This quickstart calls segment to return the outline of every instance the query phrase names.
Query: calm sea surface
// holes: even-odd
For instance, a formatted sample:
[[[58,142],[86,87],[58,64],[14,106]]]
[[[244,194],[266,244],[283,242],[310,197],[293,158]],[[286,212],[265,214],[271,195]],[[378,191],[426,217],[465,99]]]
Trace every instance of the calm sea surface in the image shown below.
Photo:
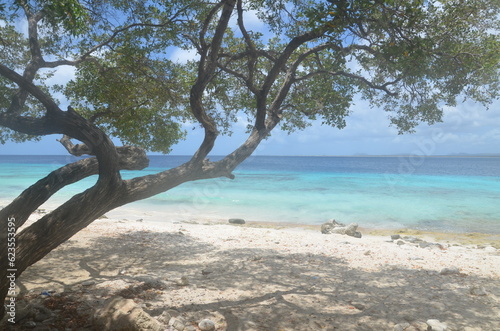
[[[397,228],[404,227],[444,231],[500,233],[500,158],[487,157],[290,157],[256,156],[250,158],[237,169],[234,181],[224,178],[186,183],[172,190],[149,199],[134,203],[119,209],[125,215],[160,221],[196,219],[220,219],[236,217],[254,221],[318,224],[333,218],[344,223],[357,222],[360,226],[378,228]],[[66,156],[0,156],[0,205],[5,205],[23,190],[49,172],[76,158]],[[125,178],[149,174],[173,167],[187,161],[189,157],[177,156],[151,156],[151,166],[145,170],[122,172]],[[49,209],[95,183],[94,177],[67,187],[56,194],[45,206]]]

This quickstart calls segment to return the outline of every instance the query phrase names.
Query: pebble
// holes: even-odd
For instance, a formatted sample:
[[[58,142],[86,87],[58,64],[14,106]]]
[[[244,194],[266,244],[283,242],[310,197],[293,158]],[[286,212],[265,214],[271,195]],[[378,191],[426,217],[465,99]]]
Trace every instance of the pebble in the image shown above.
[[[484,288],[485,287],[473,287],[470,289],[470,293],[471,295],[480,296],[486,296],[488,294]]]
[[[187,286],[189,285],[189,281],[187,277],[183,276],[182,275],[181,279],[176,281],[176,284],[179,286]]]
[[[430,319],[426,322],[430,329],[430,330],[435,331],[444,331],[448,329],[447,324],[436,319]]]
[[[407,328],[411,326],[410,325],[409,323],[403,323],[395,325],[393,330],[396,331],[403,331]]]
[[[198,327],[199,327],[201,331],[211,331],[215,329],[215,323],[212,321],[208,319],[204,319],[199,322]]]
[[[236,218],[231,218],[233,219],[229,219],[228,222],[232,224],[245,224],[245,220]]]
[[[95,285],[96,283],[96,282],[92,280],[87,280],[89,281],[85,281],[80,284],[83,286],[88,286]]]
[[[460,272],[459,268],[455,267],[450,267],[452,268],[444,268],[438,273],[441,275],[450,275],[459,274]]]
[[[401,236],[398,234],[394,234],[396,235],[391,235],[391,239],[393,240],[396,240],[401,239]]]

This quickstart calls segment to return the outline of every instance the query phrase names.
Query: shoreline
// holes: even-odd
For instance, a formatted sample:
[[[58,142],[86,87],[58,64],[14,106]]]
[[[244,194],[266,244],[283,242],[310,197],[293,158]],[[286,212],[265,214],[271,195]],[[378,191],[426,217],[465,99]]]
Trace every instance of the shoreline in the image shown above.
[[[78,307],[79,320],[71,322],[91,325],[93,314],[117,295],[130,300],[164,328],[177,320],[197,331],[197,323],[206,318],[215,322],[217,331],[232,330],[258,331],[277,330],[393,330],[396,325],[438,320],[453,330],[478,331],[500,329],[500,252],[491,245],[435,242],[429,233],[413,235],[402,233],[402,243],[389,237],[395,230],[376,230],[375,234],[361,228],[362,238],[333,234],[322,234],[317,226],[257,222],[235,225],[219,220],[156,222],[150,221],[142,214],[133,214],[126,220],[109,215],[91,224],[23,273],[18,281],[22,295],[18,301],[21,309],[23,302],[54,307],[47,314],[53,316],[53,322],[35,322],[39,324],[61,323],[66,307]],[[429,240],[428,245],[418,245],[410,236]],[[40,296],[42,292],[50,293],[48,297]]]

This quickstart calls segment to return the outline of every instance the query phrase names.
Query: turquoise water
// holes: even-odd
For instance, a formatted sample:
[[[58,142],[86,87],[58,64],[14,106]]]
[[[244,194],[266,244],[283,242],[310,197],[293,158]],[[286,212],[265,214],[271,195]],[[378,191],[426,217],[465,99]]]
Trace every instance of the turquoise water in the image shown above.
[[[186,183],[172,190],[148,199],[123,207],[129,213],[148,215],[155,220],[225,218],[237,217],[252,221],[280,222],[318,224],[332,218],[345,223],[356,222],[362,226],[376,228],[395,228],[406,227],[418,229],[470,232],[500,233],[500,158],[484,158],[434,157],[416,160],[406,157],[270,157],[253,157],[242,165],[235,173],[237,179],[231,180],[224,178]],[[49,171],[72,159],[65,157],[12,157],[0,156],[0,201],[4,204]],[[167,169],[186,161],[188,157],[157,156],[151,158],[151,167],[143,171],[124,172],[124,178],[143,175]],[[57,194],[49,203],[55,205],[93,184],[96,178],[90,178],[66,188]]]

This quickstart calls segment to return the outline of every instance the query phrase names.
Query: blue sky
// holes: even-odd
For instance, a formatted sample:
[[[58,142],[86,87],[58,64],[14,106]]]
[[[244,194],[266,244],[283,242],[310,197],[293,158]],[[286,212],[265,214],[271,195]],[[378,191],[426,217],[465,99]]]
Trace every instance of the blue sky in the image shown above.
[[[363,100],[353,106],[351,116],[347,118],[347,127],[340,130],[315,123],[305,130],[291,134],[276,130],[270,138],[262,143],[254,155],[354,155],[358,154],[379,155],[407,154],[428,155],[443,155],[459,153],[479,154],[483,153],[500,154],[500,102],[496,102],[487,110],[479,104],[466,102],[455,107],[445,109],[443,122],[432,126],[421,124],[415,134],[398,135],[396,129],[390,127],[386,112],[371,107]],[[14,154],[66,154],[66,150],[55,140],[61,137],[53,135],[45,137],[40,143],[8,143],[0,147],[0,153],[5,155]],[[243,124],[236,124],[234,129],[235,133],[230,137],[221,136],[218,140],[212,154],[217,155],[227,154],[242,143],[246,136]],[[203,132],[199,129],[192,130],[188,127],[188,139],[174,146],[171,155],[189,155],[193,153],[203,138]],[[119,146],[121,141],[115,140]]]
[[[488,111],[482,105],[471,102],[465,102],[455,107],[445,108],[443,122],[433,126],[419,125],[415,134],[398,135],[396,130],[389,125],[388,115],[383,110],[370,107],[366,101],[359,100],[352,106],[352,114],[347,119],[347,127],[341,130],[315,123],[305,130],[291,134],[276,130],[268,140],[263,142],[255,153],[257,155],[355,155],[359,154],[378,155],[408,154],[429,155],[443,155],[460,153],[477,154],[487,153],[492,154],[500,154],[500,99],[491,105]],[[0,154],[7,155],[19,154],[36,155],[66,154],[65,150],[56,140],[60,136],[46,136],[40,142],[10,143],[0,146]],[[219,137],[212,154],[221,155],[231,152],[245,140],[245,123],[238,123],[233,127],[234,134],[230,137]],[[178,155],[189,155],[193,153],[202,140],[202,129],[191,130],[192,126],[186,125],[189,133],[187,140],[175,145],[171,154]],[[74,76],[74,68],[64,66],[59,68],[50,83],[64,84]],[[247,28],[254,30],[262,30],[262,24],[253,11],[246,14]],[[170,57],[181,61],[196,58],[196,52],[191,50],[176,50]],[[26,22],[22,21],[17,23],[20,31],[26,31]],[[120,141],[115,140],[117,145],[121,145]],[[64,99],[59,94],[58,99]]]

